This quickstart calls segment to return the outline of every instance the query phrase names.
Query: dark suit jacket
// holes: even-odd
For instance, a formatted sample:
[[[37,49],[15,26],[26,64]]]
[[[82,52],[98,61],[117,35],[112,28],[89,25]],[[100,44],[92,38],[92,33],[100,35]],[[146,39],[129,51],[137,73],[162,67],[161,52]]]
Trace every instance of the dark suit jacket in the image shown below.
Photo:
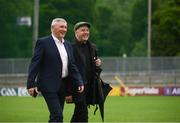
[[[27,83],[27,89],[37,86],[40,91],[49,92],[56,92],[60,88],[62,81],[62,63],[60,55],[57,47],[54,40],[53,40],[52,36],[46,36],[48,37],[41,38],[36,42],[35,51],[33,56],[29,67],[29,71]],[[74,63],[73,51],[71,45],[66,41],[65,40],[64,45],[68,55],[68,69],[69,75],[72,79],[77,85],[82,85],[83,83],[81,77],[77,68],[75,64]],[[37,77],[37,82],[35,82],[35,80]]]

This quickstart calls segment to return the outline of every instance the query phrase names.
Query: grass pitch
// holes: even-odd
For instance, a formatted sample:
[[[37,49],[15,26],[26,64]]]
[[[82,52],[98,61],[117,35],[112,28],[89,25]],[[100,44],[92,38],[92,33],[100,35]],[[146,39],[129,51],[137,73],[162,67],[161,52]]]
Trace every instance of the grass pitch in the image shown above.
[[[105,122],[180,122],[180,97],[174,96],[135,96],[133,97],[107,97],[105,104]],[[44,99],[41,97],[36,98],[36,99],[28,97],[0,97],[0,122],[47,122],[48,120],[49,114]],[[69,122],[71,117],[73,113],[74,105],[72,104],[65,104],[64,113],[64,120],[65,122]],[[89,121],[92,122],[101,122],[101,120],[99,110],[97,111],[96,115],[93,115],[93,114],[95,107],[91,106],[89,110]]]

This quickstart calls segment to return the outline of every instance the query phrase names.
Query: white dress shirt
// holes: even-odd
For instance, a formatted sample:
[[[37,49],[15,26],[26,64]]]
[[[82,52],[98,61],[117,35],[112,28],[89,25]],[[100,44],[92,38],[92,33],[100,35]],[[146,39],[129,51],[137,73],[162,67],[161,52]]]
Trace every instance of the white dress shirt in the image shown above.
[[[65,47],[63,43],[64,43],[64,39],[61,40],[63,41],[58,40],[52,33],[52,36],[58,49],[61,59],[62,63],[62,78],[64,78],[68,76],[68,57]]]

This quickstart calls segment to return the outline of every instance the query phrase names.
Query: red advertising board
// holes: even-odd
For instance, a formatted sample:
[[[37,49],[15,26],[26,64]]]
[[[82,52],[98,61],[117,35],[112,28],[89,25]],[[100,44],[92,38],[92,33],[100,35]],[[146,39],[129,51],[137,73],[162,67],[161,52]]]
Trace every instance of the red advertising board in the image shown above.
[[[129,90],[129,92],[135,95],[154,95],[159,96],[163,95],[163,88],[161,87],[130,87]]]
[[[129,87],[129,93],[132,93],[134,95],[140,95],[138,96],[145,95],[149,95],[160,96],[164,96],[162,95],[167,96],[180,96],[180,87]]]

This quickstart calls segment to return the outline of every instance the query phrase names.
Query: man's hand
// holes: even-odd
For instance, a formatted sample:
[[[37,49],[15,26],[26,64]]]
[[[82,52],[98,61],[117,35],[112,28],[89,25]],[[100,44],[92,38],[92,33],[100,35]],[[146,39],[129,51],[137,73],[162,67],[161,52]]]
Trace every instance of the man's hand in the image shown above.
[[[82,93],[84,90],[84,85],[82,85],[78,87],[78,93]]]
[[[101,60],[99,58],[95,60],[96,67],[97,66],[101,66]]]
[[[65,99],[66,103],[72,103],[73,99],[72,100],[72,96],[66,96]]]
[[[29,94],[30,95],[34,97],[39,93],[37,87],[32,88],[28,89],[27,90]]]

